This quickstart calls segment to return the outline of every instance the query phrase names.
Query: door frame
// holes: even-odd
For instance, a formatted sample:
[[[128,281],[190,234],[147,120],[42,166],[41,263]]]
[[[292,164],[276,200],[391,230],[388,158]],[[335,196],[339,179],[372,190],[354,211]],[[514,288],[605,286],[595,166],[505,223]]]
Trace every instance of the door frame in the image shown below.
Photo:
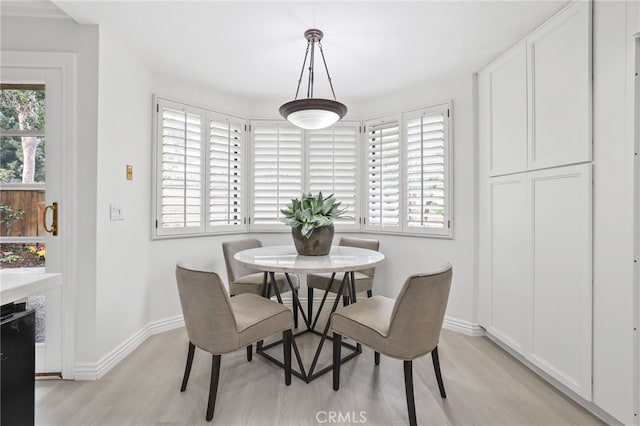
[[[74,379],[75,351],[75,316],[76,260],[77,235],[76,222],[77,214],[76,210],[77,188],[76,182],[77,170],[76,152],[77,140],[76,131],[77,125],[76,106],[77,74],[75,53],[57,52],[2,51],[1,56],[2,67],[13,68],[55,69],[60,71],[61,79],[62,109],[62,141],[61,145],[62,171],[62,183],[60,203],[62,207],[59,213],[59,221],[64,226],[64,230],[61,234],[61,247],[62,253],[61,272],[63,277],[61,302],[62,346],[62,378],[67,379]]]
[[[640,33],[636,33],[630,44],[632,48],[628,50],[633,68],[633,72],[629,82],[633,88],[628,94],[627,103],[629,110],[627,114],[630,123],[628,129],[634,142],[634,169],[633,173],[634,181],[634,217],[633,292],[633,349],[633,377],[634,425],[640,425]]]

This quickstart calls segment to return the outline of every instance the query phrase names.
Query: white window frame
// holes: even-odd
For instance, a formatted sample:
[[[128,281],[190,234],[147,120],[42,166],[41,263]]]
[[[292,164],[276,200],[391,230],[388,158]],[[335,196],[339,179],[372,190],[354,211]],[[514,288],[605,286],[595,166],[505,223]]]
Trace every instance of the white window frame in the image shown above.
[[[453,234],[452,225],[452,205],[451,188],[452,180],[450,155],[452,142],[451,133],[451,102],[447,102],[419,109],[406,112],[402,114],[402,138],[404,146],[402,151],[404,168],[403,172],[402,209],[402,219],[403,233],[408,234],[417,234],[434,237],[451,238]],[[407,125],[409,120],[422,116],[434,115],[439,113],[443,115],[444,133],[444,165],[444,209],[443,228],[427,227],[410,227],[408,223],[408,172],[407,174],[408,156]]]
[[[337,232],[361,231],[361,190],[359,182],[361,175],[361,168],[358,160],[361,154],[361,122],[357,121],[345,121],[334,124],[334,126],[353,128],[356,132],[356,139],[354,159],[355,177],[355,198],[353,223],[341,223],[337,220],[334,225]],[[302,160],[301,189],[300,193],[294,196],[299,198],[304,193],[309,192],[310,172],[311,174],[308,143],[310,135],[312,131],[305,130],[301,130],[301,150]],[[252,120],[250,123],[250,138],[249,161],[252,165],[251,169],[250,186],[253,188],[255,184],[255,128],[262,125],[273,126],[280,124],[291,126],[289,123],[283,120]],[[252,190],[250,195],[251,201],[250,211],[249,230],[252,232],[290,232],[290,228],[282,223],[282,228],[276,224],[257,224],[255,218],[254,192]],[[288,198],[281,208],[285,208],[289,202]],[[330,195],[330,191],[322,195]]]
[[[284,125],[288,127],[295,127],[285,120],[251,120],[249,125],[250,141],[248,163],[251,164],[250,171],[249,184],[251,188],[248,226],[249,232],[265,232],[269,233],[274,232],[290,232],[290,228],[283,223],[261,224],[256,223],[254,186],[255,184],[255,139],[256,135],[255,128],[261,126],[273,126]],[[300,129],[301,135],[301,178],[300,186],[302,190],[295,196],[300,196],[306,187],[305,159],[307,154],[305,141],[306,136],[304,131]],[[289,201],[287,199],[286,203],[279,208],[285,208]]]
[[[247,178],[242,182],[241,195],[241,201],[243,208],[243,221],[240,225],[214,226],[209,225],[210,189],[209,165],[210,161],[210,120],[215,117],[218,121],[222,118],[244,123],[245,129],[245,146],[241,161],[246,174],[247,152],[246,119],[213,111],[154,95],[153,100],[153,125],[152,169],[153,175],[151,236],[152,239],[178,238],[197,236],[243,232],[247,231],[246,219],[247,209]],[[162,138],[162,116],[161,112],[163,105],[172,109],[200,115],[201,119],[201,134],[200,147],[202,160],[200,166],[201,185],[200,192],[201,207],[200,214],[200,227],[161,228],[162,208],[162,163],[163,159]]]
[[[248,176],[247,151],[249,146],[246,120],[226,114],[208,111],[206,115],[206,139],[205,143],[206,149],[206,167],[205,171],[206,183],[206,194],[205,225],[208,234],[230,233],[231,232],[246,231],[247,227],[248,208],[247,201]],[[242,134],[242,142],[240,160],[240,172],[241,182],[239,186],[241,215],[242,217],[238,224],[216,225],[211,225],[210,217],[211,199],[211,178],[210,174],[211,148],[211,128],[210,124],[212,120],[220,122],[234,123],[241,129]]]
[[[361,179],[361,160],[360,162],[362,147],[362,125],[360,121],[339,121],[330,128],[345,128],[354,129],[355,133],[354,174],[355,178],[354,195],[354,209],[352,222],[342,222],[339,220],[334,221],[334,227],[337,232],[361,231],[362,218],[361,211],[362,187],[360,183]],[[305,171],[304,187],[306,192],[310,192],[311,169],[311,156],[308,147],[309,147],[310,135],[313,131],[305,131],[304,140],[304,146],[307,153],[305,156]],[[323,196],[331,195],[331,191],[323,193]],[[340,197],[335,198],[340,203]],[[311,191],[315,193],[318,191]]]
[[[403,203],[402,194],[402,186],[403,160],[404,156],[402,154],[403,150],[402,123],[401,115],[397,114],[374,119],[366,120],[364,125],[362,149],[361,161],[363,171],[362,200],[362,228],[364,232],[397,233],[402,233],[402,207]],[[369,222],[369,195],[370,191],[369,162],[368,136],[371,127],[383,127],[388,125],[394,125],[398,127],[399,146],[398,151],[399,171],[400,175],[398,181],[399,199],[398,201],[400,205],[398,223],[397,225],[393,225],[373,224]]]
[[[366,233],[393,234],[436,238],[453,239],[453,164],[451,155],[453,151],[452,114],[453,108],[452,101],[446,101],[422,108],[405,111],[400,114],[365,120],[365,130],[363,134],[363,151],[361,157],[363,182],[361,195],[362,201],[362,212],[363,220],[362,231]],[[444,154],[444,227],[440,228],[408,226],[407,214],[408,210],[407,182],[408,176],[406,168],[408,153],[408,147],[406,129],[407,121],[426,112],[442,112],[444,116],[445,133]],[[395,122],[399,125],[400,136],[399,144],[400,156],[399,163],[401,174],[399,185],[400,195],[399,225],[395,226],[371,224],[367,221],[369,212],[368,207],[369,184],[368,165],[368,133],[371,126],[377,126]]]
[[[290,232],[290,228],[283,224],[255,224],[254,185],[255,164],[254,160],[255,136],[251,126],[263,124],[273,125],[288,123],[282,120],[248,120],[236,116],[212,111],[154,95],[153,100],[154,118],[153,135],[153,174],[152,209],[153,215],[151,223],[152,239],[156,239],[252,232]],[[453,239],[453,164],[451,155],[453,151],[452,118],[452,100],[422,108],[364,121],[341,121],[334,126],[358,127],[355,157],[356,180],[355,191],[355,220],[351,223],[335,223],[337,232],[357,232],[404,235]],[[162,135],[161,106],[200,115],[201,121],[201,218],[199,227],[159,228],[162,211]],[[444,228],[408,226],[407,213],[407,165],[408,148],[406,129],[408,120],[424,112],[443,112],[445,129],[444,160]],[[244,123],[245,131],[241,156],[242,181],[240,199],[243,219],[240,224],[214,226],[210,225],[210,140],[211,136],[210,121],[215,118],[217,122],[227,119],[236,123]],[[369,180],[368,153],[368,129],[372,126],[395,122],[399,130],[399,191],[400,197],[399,222],[397,226],[368,224]],[[301,131],[301,187],[303,192],[308,192],[311,171],[308,144],[310,131]]]

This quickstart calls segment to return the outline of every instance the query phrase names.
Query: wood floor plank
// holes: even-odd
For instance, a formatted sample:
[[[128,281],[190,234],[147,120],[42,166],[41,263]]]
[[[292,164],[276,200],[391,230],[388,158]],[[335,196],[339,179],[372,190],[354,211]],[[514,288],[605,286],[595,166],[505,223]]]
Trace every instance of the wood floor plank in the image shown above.
[[[100,380],[94,382],[43,380],[36,382],[36,424],[41,425],[222,425],[307,425],[331,424],[328,417],[341,415],[342,424],[403,425],[408,423],[402,362],[382,356],[380,366],[374,366],[372,351],[364,347],[364,353],[342,366],[339,392],[332,391],[330,372],[307,385],[294,377],[291,386],[285,386],[283,370],[256,355],[249,364],[244,349],[222,356],[219,388],[214,420],[209,424],[205,419],[211,363],[211,355],[197,349],[187,390],[180,393],[188,342],[185,330],[181,328],[153,336]],[[414,360],[414,381],[418,424],[428,425],[602,425],[601,421],[560,393],[486,338],[466,336],[444,329],[439,346],[440,362],[448,399],[440,397],[430,355]],[[306,335],[297,339],[305,360],[309,363],[317,340],[312,336]],[[327,341],[320,360],[327,363],[331,355],[331,342]],[[282,357],[281,347],[269,351],[276,356]]]

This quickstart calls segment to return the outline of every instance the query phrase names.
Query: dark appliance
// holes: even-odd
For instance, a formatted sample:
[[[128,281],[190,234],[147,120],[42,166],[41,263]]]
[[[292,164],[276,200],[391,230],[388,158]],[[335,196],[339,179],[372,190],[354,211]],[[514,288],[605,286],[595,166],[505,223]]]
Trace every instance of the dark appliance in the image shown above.
[[[11,303],[1,306],[0,313],[1,336],[0,343],[0,374],[0,422],[1,426],[26,425],[34,425],[35,379],[35,313],[34,309],[26,310],[25,303]]]

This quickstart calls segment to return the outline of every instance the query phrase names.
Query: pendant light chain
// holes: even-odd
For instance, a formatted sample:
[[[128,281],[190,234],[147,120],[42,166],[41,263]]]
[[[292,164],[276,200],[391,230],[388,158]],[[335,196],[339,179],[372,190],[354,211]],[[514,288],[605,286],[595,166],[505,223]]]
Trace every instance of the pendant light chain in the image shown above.
[[[308,42],[311,43],[311,52],[309,64],[309,78],[308,83],[307,98],[313,98],[314,73],[314,69],[315,61],[314,62],[315,54],[315,39],[313,39]]]
[[[328,81],[335,101],[336,99],[337,101],[331,78],[329,72],[325,57],[323,51],[321,42],[318,42],[318,46],[320,50],[323,61],[327,75]]]
[[[296,92],[294,99],[297,100],[298,98],[299,91],[304,72],[305,66],[307,59],[309,51],[309,47],[311,43],[309,39],[307,46],[305,54],[301,71],[297,87]]]

